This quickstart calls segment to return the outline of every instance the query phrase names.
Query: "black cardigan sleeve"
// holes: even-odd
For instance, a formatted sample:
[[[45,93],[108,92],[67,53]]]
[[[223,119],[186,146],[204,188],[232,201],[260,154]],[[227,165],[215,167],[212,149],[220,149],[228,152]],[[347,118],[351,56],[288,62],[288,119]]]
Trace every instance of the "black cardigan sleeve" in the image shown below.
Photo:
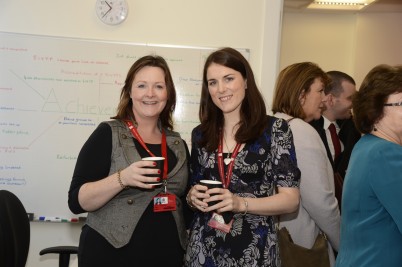
[[[105,123],[101,123],[90,136],[83,146],[78,156],[68,194],[68,204],[71,211],[75,214],[83,213],[86,212],[79,203],[78,198],[78,194],[81,187],[85,183],[102,179],[108,176],[111,164],[112,142],[112,132],[110,126]]]

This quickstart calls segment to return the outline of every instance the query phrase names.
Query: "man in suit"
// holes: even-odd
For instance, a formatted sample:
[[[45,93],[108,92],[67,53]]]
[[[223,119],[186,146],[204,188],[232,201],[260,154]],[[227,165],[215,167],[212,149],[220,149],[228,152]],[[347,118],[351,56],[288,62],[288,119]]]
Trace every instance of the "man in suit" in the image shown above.
[[[311,122],[311,124],[318,132],[326,148],[328,157],[332,165],[334,171],[335,187],[335,194],[338,200],[339,208],[341,207],[342,188],[352,150],[356,142],[360,139],[361,135],[355,127],[352,117],[352,100],[353,96],[356,92],[356,85],[354,79],[347,74],[339,71],[331,71],[326,73],[330,76],[332,81],[324,90],[327,97],[325,104],[325,109],[320,119]]]

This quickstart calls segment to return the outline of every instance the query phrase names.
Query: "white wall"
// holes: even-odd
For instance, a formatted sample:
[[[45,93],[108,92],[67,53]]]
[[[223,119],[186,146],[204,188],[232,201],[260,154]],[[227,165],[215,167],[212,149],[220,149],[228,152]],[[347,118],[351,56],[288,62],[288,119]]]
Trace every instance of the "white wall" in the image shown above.
[[[378,64],[384,63],[389,64],[402,64],[402,32],[400,28],[402,24],[402,13],[380,13],[374,14],[367,13],[355,14],[351,13],[337,14],[299,13],[288,12],[284,14],[283,22],[280,58],[280,69],[297,62],[306,61],[311,61],[320,65],[325,71],[334,70],[338,70],[346,72],[354,77],[358,86],[359,86],[364,77],[371,68]]]
[[[255,72],[258,81],[266,98],[271,98],[274,75],[269,75],[270,79],[261,79],[262,73],[271,73],[276,71],[278,64],[278,50],[281,12],[283,0],[272,1],[256,0],[251,1],[243,0],[200,0],[155,0],[151,2],[144,0],[127,0],[129,4],[129,16],[123,24],[116,26],[108,26],[99,21],[95,13],[95,0],[89,1],[72,0],[68,1],[54,0],[41,0],[39,5],[35,1],[21,0],[2,0],[2,6],[0,10],[0,31],[33,34],[119,41],[139,43],[168,44],[190,46],[220,47],[225,46],[250,49],[251,53],[250,62]]]
[[[123,24],[116,26],[108,26],[99,21],[95,13],[95,0],[90,1],[74,0],[65,1],[57,0],[43,0],[39,2],[30,0],[2,0],[0,11],[0,31],[8,32],[116,41],[139,43],[166,44],[174,45],[216,47],[229,46],[237,48],[250,48],[250,61],[267,103],[270,104],[279,61],[279,38],[281,26],[281,14],[283,1],[247,0],[168,0],[128,0],[130,10],[128,18]],[[31,243],[27,266],[40,267],[57,266],[57,256],[39,256],[39,251],[45,247],[59,245],[74,245],[78,244],[80,229],[80,224],[54,223],[41,223],[33,222],[31,226]],[[72,257],[72,260],[76,266],[76,258]]]
[[[379,64],[387,64],[391,65],[402,64],[402,13],[390,13],[386,14],[367,14],[363,16],[358,16],[356,23],[356,51],[354,60],[356,80],[361,82],[369,71],[375,66]]]
[[[284,13],[281,48],[280,69],[297,62],[310,61],[317,63],[325,70],[340,68],[349,73],[353,71],[353,57],[355,38],[355,16],[351,15],[302,13]]]

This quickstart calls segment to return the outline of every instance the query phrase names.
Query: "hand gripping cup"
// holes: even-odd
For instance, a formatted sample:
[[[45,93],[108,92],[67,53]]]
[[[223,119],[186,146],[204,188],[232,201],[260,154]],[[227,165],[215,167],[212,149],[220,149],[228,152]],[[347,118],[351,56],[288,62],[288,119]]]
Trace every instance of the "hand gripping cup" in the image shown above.
[[[148,174],[145,176],[152,177],[159,177],[162,179],[164,171],[164,162],[165,158],[163,157],[145,157],[147,158],[142,158],[142,160],[151,161],[155,162],[157,166],[147,167],[146,168],[158,169],[160,170],[160,174]],[[155,186],[162,185],[162,182],[146,182],[146,184],[150,184]]]
[[[208,189],[217,188],[223,188],[223,185],[221,181],[211,180],[200,180],[200,184],[208,187]],[[208,202],[208,205],[211,206],[212,206],[220,202],[221,201],[211,201],[213,202]],[[216,195],[218,194],[211,194],[211,196]]]

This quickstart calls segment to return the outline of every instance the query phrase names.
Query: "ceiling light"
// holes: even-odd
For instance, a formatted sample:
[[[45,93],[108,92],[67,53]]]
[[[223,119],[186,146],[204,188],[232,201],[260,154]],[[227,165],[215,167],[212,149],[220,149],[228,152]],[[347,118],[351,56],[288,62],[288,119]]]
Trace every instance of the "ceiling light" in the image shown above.
[[[321,0],[315,0],[306,8],[311,9],[317,9],[338,10],[359,10],[374,2],[375,0],[325,0],[319,1]]]

